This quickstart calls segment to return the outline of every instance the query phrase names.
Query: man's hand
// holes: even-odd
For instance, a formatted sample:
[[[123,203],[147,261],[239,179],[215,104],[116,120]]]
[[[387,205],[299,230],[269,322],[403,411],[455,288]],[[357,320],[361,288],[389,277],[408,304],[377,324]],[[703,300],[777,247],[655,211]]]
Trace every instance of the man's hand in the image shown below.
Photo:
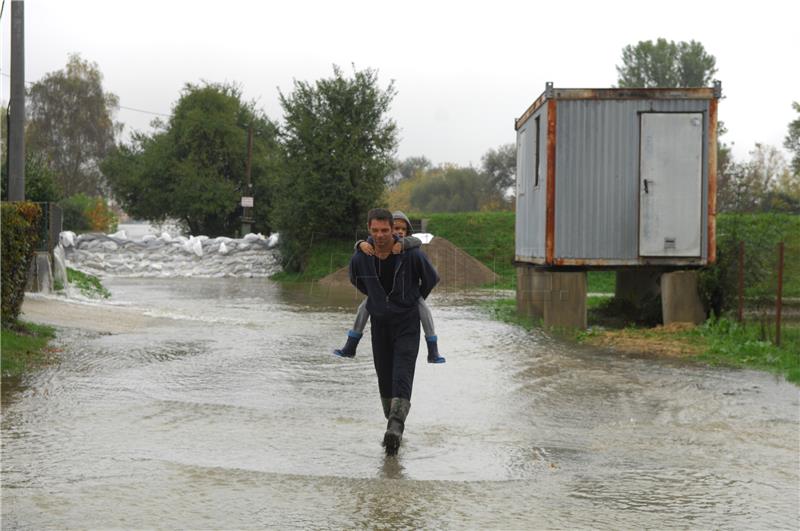
[[[374,254],[374,249],[372,245],[368,242],[366,241],[362,241],[359,245],[359,250],[365,254],[369,256],[373,256]]]
[[[392,248],[392,254],[399,254],[403,252],[403,247],[402,242],[399,241],[395,242]]]

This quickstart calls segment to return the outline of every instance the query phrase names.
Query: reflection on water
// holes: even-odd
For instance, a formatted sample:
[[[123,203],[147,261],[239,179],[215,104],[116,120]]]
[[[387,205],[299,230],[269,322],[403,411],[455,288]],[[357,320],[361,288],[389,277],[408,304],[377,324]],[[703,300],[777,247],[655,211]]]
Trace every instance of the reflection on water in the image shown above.
[[[105,335],[69,330],[61,331],[62,361],[25,378],[15,387],[4,381],[2,431],[2,514],[4,527],[50,528],[89,527],[253,528],[388,527],[425,528],[704,527],[795,528],[798,516],[798,389],[762,373],[703,368],[684,361],[626,358],[570,345],[487,319],[472,302],[484,294],[434,294],[432,304],[446,365],[419,364],[403,446],[397,458],[385,458],[380,444],[385,426],[371,360],[369,331],[352,361],[330,355],[344,339],[360,297],[353,291],[243,279],[108,279],[115,302],[159,318],[155,327],[123,334]]]

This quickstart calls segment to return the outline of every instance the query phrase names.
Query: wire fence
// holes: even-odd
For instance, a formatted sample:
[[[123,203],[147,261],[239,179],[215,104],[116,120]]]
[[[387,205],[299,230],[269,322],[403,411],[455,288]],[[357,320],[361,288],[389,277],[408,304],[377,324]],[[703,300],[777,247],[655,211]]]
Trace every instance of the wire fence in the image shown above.
[[[783,327],[787,322],[793,326],[800,323],[800,216],[774,215],[762,216],[732,215],[724,218],[718,226],[717,248],[718,254],[717,264],[704,273],[705,286],[712,308],[717,315],[725,313],[744,323],[759,326],[761,339],[780,345]]]

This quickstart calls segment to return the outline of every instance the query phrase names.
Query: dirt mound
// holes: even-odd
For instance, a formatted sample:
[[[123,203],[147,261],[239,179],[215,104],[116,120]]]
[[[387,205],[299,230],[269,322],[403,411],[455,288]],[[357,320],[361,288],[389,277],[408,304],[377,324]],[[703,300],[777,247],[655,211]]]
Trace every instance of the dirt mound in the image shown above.
[[[441,279],[436,289],[463,289],[477,287],[493,283],[498,279],[495,273],[479,261],[444,238],[434,237],[429,244],[424,244],[422,248],[436,269]],[[347,265],[320,280],[320,284],[331,286],[350,285]]]

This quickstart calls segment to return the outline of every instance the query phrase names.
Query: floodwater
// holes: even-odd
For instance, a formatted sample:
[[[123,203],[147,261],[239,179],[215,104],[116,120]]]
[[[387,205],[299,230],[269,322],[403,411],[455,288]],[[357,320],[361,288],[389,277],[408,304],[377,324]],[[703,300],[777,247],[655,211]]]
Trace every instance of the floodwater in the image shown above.
[[[14,384],[4,381],[2,417],[2,527],[6,529],[103,528],[505,528],[798,528],[800,402],[798,388],[764,373],[703,367],[689,362],[619,355],[575,346],[488,319],[476,302],[483,294],[435,293],[431,299],[445,365],[428,365],[421,354],[405,436],[398,458],[386,458],[380,445],[385,427],[366,333],[355,360],[340,359],[329,352],[344,342],[357,302],[352,291],[332,293],[315,286],[284,287],[263,279],[106,279],[115,304],[145,312],[156,325],[116,334],[62,330],[60,361]]]

